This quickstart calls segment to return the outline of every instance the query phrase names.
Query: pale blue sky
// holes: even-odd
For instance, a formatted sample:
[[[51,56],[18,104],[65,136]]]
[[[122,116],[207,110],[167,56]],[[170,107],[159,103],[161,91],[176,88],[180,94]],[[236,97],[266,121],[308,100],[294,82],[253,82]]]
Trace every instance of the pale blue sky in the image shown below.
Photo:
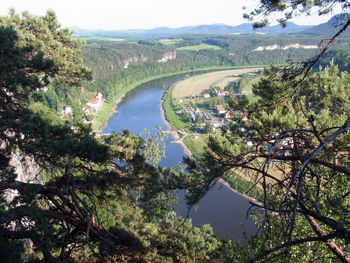
[[[9,8],[14,7],[17,12],[28,11],[34,14],[39,15],[44,15],[49,8],[56,12],[58,19],[62,26],[67,27],[75,26],[87,29],[103,29],[107,30],[126,29],[139,29],[159,27],[165,26],[170,27],[179,27],[189,25],[193,25],[222,23],[230,25],[236,25],[247,22],[242,17],[243,12],[242,7],[244,5],[251,9],[257,6],[258,0],[0,0],[0,15],[7,15]],[[331,16],[321,17],[315,16],[309,17],[300,17],[293,21],[298,24],[317,24],[326,22]]]

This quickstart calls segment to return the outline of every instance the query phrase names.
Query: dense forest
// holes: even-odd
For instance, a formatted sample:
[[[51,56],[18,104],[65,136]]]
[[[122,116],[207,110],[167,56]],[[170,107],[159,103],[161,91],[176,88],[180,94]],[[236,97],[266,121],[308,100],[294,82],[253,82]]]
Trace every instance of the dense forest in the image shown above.
[[[0,244],[0,259],[5,262],[184,262],[318,262],[325,263],[338,262],[349,263],[350,217],[350,172],[349,168],[350,118],[350,75],[348,71],[348,39],[335,41],[350,24],[350,19],[345,20],[337,33],[319,50],[296,48],[277,49],[296,43],[297,38],[286,39],[257,37],[216,37],[212,39],[191,36],[165,44],[160,40],[127,43],[91,41],[84,44],[80,39],[73,39],[70,30],[61,28],[53,11],[49,11],[43,16],[35,16],[26,12],[20,15],[11,10],[8,16],[0,17]],[[175,169],[159,166],[163,133],[156,136],[143,138],[126,132],[97,137],[90,126],[80,121],[79,112],[69,113],[68,104],[78,112],[92,96],[96,101],[102,96],[113,103],[128,85],[151,76],[210,67],[229,66],[260,65],[269,63],[286,64],[267,68],[252,90],[257,99],[253,102],[233,101],[232,107],[243,111],[229,127],[209,137],[206,151],[200,159],[185,158],[183,167]],[[237,170],[247,175],[262,192],[260,202],[250,201],[255,208],[249,211],[260,230],[253,236],[245,236],[246,240],[236,243],[218,238],[209,225],[193,227],[190,220],[185,220],[173,213],[174,193],[184,189],[187,204],[192,207],[206,194],[217,180],[222,180]],[[336,0],[324,1],[262,0],[246,17],[265,17],[255,27],[265,26],[273,12],[281,12],[283,16],[277,21],[283,25],[291,18],[316,8],[320,15],[329,12],[337,3],[345,12],[350,6],[349,1]],[[321,39],[300,38],[297,43],[304,45],[317,45]],[[289,63],[288,59],[304,61],[304,63]],[[59,118],[62,108],[67,114]]]
[[[72,107],[74,119],[79,120],[84,115],[83,108],[87,101],[99,91],[108,102],[113,103],[129,85],[150,77],[209,68],[278,65],[285,64],[292,61],[301,62],[307,58],[314,56],[322,46],[321,38],[312,37],[280,36],[263,36],[206,36],[197,35],[193,36],[183,36],[179,39],[161,39],[126,41],[110,41],[88,40],[82,49],[84,62],[86,66],[92,69],[93,82],[86,82],[83,88],[70,88],[69,93],[50,87],[48,92],[43,93],[45,100],[44,105],[60,113],[65,105]],[[341,47],[346,50],[350,45],[350,39],[341,39],[334,48]],[[347,65],[347,56],[339,55],[341,51],[336,51],[339,53],[334,63],[343,65]],[[190,48],[204,43],[209,46],[205,48],[195,49]],[[304,48],[296,47],[282,48],[297,44],[301,46],[312,46],[315,48]],[[319,63],[328,64],[332,55],[325,58]],[[278,49],[267,50],[263,48],[276,45]]]

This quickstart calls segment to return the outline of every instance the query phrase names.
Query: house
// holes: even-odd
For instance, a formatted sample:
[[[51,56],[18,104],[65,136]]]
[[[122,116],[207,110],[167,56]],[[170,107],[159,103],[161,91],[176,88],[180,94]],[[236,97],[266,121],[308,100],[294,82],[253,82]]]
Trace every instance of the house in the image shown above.
[[[226,112],[225,108],[221,105],[217,105],[216,108],[217,113],[220,114],[224,114]]]
[[[229,92],[228,91],[224,91],[216,89],[214,89],[214,94],[217,96],[229,96]]]
[[[86,105],[92,108],[97,110],[101,107],[103,103],[102,94],[100,93],[99,92],[96,96],[96,97],[91,98],[87,103]]]
[[[204,98],[209,98],[210,96],[210,94],[206,93],[204,94],[203,95]]]
[[[226,112],[224,116],[224,118],[229,119],[227,118],[231,118],[231,113],[230,112]]]
[[[93,113],[93,108],[89,107],[85,107],[84,106],[83,111],[86,115],[88,115]]]
[[[211,123],[214,129],[217,129],[223,126],[223,124],[219,122],[213,121]]]
[[[191,117],[193,122],[195,122],[196,114],[192,111],[189,112],[189,113]]]
[[[48,90],[49,89],[45,86],[44,86],[40,88],[36,88],[36,91],[41,91],[46,93]]]
[[[65,113],[67,115],[68,114],[72,114],[72,108],[71,107],[66,105],[67,106],[64,106],[62,111],[64,115]]]
[[[229,96],[229,92],[227,91],[219,91],[218,94],[218,96]]]
[[[243,117],[244,115],[245,114],[241,111],[233,111],[233,115],[237,117]]]
[[[45,86],[41,87],[41,89],[43,92],[47,92],[48,90],[49,89]]]

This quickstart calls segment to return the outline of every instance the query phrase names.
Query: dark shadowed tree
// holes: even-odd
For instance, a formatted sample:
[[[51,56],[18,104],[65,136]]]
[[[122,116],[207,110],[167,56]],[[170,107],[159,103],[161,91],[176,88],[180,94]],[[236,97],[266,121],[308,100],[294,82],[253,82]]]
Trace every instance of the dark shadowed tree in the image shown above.
[[[319,55],[303,63],[292,64],[284,68],[273,67],[265,71],[264,76],[253,89],[253,93],[259,98],[257,102],[244,107],[245,118],[237,120],[240,127],[244,128],[246,132],[242,133],[235,125],[222,134],[217,134],[209,138],[207,155],[196,163],[187,159],[189,173],[201,178],[189,198],[192,204],[202,197],[218,178],[226,178],[234,171],[251,178],[255,183],[255,187],[263,189],[263,195],[258,197],[260,202],[252,201],[253,207],[257,208],[254,213],[261,230],[255,237],[249,238],[246,244],[237,244],[227,254],[228,262],[350,262],[350,253],[348,246],[350,235],[350,205],[349,134],[350,122],[349,109],[350,75],[346,72],[339,72],[338,68],[332,64],[320,72],[312,72],[313,67],[338,36],[345,31],[350,23],[348,17],[340,22],[338,31],[329,41]],[[316,8],[320,15],[330,12],[337,4],[346,12],[350,9],[349,1],[261,1],[259,7],[250,13],[248,18],[264,18],[260,23],[255,24],[256,27],[265,26],[274,12],[283,13],[283,18],[279,21],[283,24],[291,18],[301,14],[308,14],[311,8]],[[246,144],[247,140],[253,143],[252,147]]]
[[[72,39],[72,33],[67,29],[61,29],[54,13],[50,11],[44,16],[40,17],[25,13],[21,16],[12,11],[8,17],[0,17],[0,180],[0,232],[1,258],[7,262],[40,261],[51,262],[202,262],[216,257],[220,245],[209,226],[193,228],[190,222],[184,223],[171,212],[172,189],[184,187],[183,178],[175,171],[159,168],[156,162],[157,158],[146,159],[153,155],[149,149],[157,149],[155,138],[142,139],[127,132],[119,135],[115,134],[105,138],[97,138],[89,127],[79,123],[65,123],[49,112],[31,110],[30,101],[40,100],[40,89],[49,84],[59,89],[68,89],[70,85],[80,85],[82,80],[91,79],[91,72],[83,65],[80,53],[81,41]]]

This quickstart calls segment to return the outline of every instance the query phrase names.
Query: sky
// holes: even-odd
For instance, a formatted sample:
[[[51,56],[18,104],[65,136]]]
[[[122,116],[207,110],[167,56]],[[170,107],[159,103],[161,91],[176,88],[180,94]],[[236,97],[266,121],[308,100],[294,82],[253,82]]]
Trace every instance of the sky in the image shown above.
[[[191,26],[195,25],[220,23],[230,25],[237,25],[248,22],[242,18],[243,12],[242,6],[252,9],[257,6],[258,0],[92,0],[0,0],[0,16],[7,15],[10,8],[15,8],[16,12],[28,11],[33,14],[38,15],[44,15],[47,10],[51,9],[56,12],[58,20],[63,27],[77,27],[85,29],[117,30],[132,29],[148,29],[158,27],[168,27],[175,28],[183,26]],[[327,21],[331,16],[318,17],[316,14],[309,17],[299,17],[292,21],[298,24],[306,24],[313,25],[322,23]]]

